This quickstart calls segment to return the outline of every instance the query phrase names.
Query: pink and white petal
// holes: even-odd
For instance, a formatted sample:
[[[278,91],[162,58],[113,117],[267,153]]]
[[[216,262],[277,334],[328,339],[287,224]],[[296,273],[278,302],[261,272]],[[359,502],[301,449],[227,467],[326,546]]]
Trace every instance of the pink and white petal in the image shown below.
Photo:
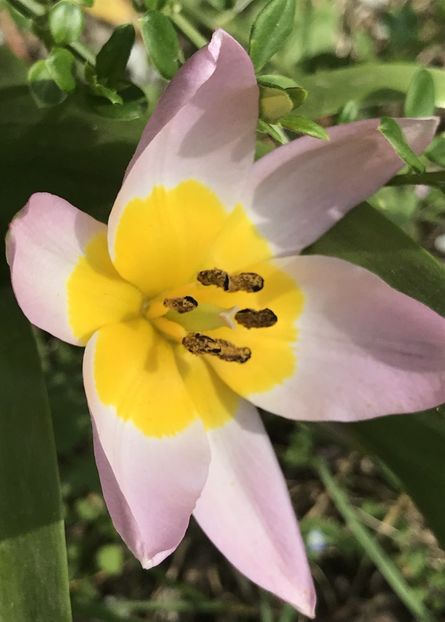
[[[184,104],[179,109],[177,103],[171,104],[165,116],[172,118],[161,128],[164,117],[160,122],[161,111],[157,116],[156,127],[158,131],[133,164],[118,195],[110,217],[110,255],[114,257],[114,241],[122,212],[133,198],[147,198],[155,186],[160,185],[170,188],[174,187],[182,181],[192,179],[199,181],[213,191],[228,209],[233,207],[239,200],[245,189],[248,173],[253,162],[258,104],[258,90],[252,64],[245,50],[229,34],[219,30],[214,35],[208,46],[198,52],[198,58],[188,61],[183,72],[188,77],[191,71],[196,71],[202,84],[190,99],[186,100],[191,88],[184,97],[182,79],[172,84],[169,93],[169,102],[173,102],[176,97]],[[214,69],[208,79],[209,65],[214,64]]]
[[[149,568],[159,563],[177,547],[184,535],[197,499],[204,485],[207,475],[210,456],[205,431],[200,421],[191,413],[190,423],[179,428],[177,433],[151,434],[141,428],[131,415],[135,402],[140,402],[142,386],[152,376],[151,385],[168,382],[170,386],[169,393],[165,395],[165,411],[153,412],[152,419],[161,419],[167,416],[167,412],[171,405],[170,398],[183,390],[176,385],[180,380],[179,374],[175,375],[171,369],[158,369],[159,360],[156,351],[148,352],[145,361],[128,361],[129,373],[128,377],[116,376],[114,388],[119,404],[105,403],[98,389],[98,369],[103,353],[99,349],[107,346],[107,341],[98,347],[99,339],[105,331],[117,331],[117,326],[102,329],[90,340],[85,351],[84,366],[84,385],[96,435],[95,446],[98,467],[105,499],[114,524],[124,541],[145,568]],[[129,408],[129,418],[124,417],[120,408],[122,404]],[[140,362],[144,366],[137,371]],[[140,331],[136,338],[143,336]]]
[[[288,602],[308,617],[313,617],[316,596],[302,540],[284,479],[269,439],[256,409],[243,400],[235,418],[221,427],[209,429],[208,434],[211,452],[209,475],[193,515],[207,535],[234,566],[251,580]]]
[[[106,226],[77,209],[63,199],[47,193],[36,193],[31,196],[27,204],[16,216],[11,223],[6,241],[8,262],[10,266],[14,292],[20,306],[27,317],[33,324],[67,342],[79,345],[81,341],[74,333],[68,318],[67,281],[89,241],[97,235],[106,231]]]
[[[197,91],[210,77],[215,70],[215,57],[210,54],[207,46],[197,51],[180,69],[168,85],[145,127],[135,152],[126,170],[126,177],[136,161],[152,140],[177,113],[180,109],[190,101]]]
[[[93,422],[93,436],[94,452],[102,488],[103,495],[115,528],[131,551],[141,562],[143,567],[150,568],[162,562],[169,554],[175,550],[176,546],[162,551],[151,556],[147,552],[145,546],[145,536],[142,530],[143,526],[138,523],[118,483],[101,444],[94,421]]]
[[[378,130],[379,120],[373,119],[337,126],[329,129],[330,141],[326,142],[310,137],[303,137],[278,148],[255,163],[252,176],[253,198],[250,214],[262,234],[270,240],[275,255],[284,255],[298,252],[313,242],[328,230],[352,208],[370,196],[402,167],[403,163],[383,136]],[[433,138],[438,122],[436,118],[419,119],[397,119],[414,151],[421,153]]]
[[[445,402],[445,319],[421,303],[392,288],[373,273],[339,259],[319,256],[299,256],[276,260],[279,266],[293,277],[304,295],[303,312],[297,320],[297,340],[294,347],[296,362],[294,374],[270,391],[245,396],[259,407],[290,418],[300,420],[317,420],[356,421],[391,414],[414,412],[434,407]],[[242,395],[242,387],[231,387],[238,390]]]

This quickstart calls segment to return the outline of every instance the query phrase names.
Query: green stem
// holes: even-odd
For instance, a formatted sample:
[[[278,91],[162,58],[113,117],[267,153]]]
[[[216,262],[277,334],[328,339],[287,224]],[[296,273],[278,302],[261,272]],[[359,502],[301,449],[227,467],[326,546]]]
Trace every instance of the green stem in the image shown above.
[[[230,22],[234,19],[250,5],[254,0],[238,0],[233,8],[222,13],[215,19],[215,26],[222,27],[226,26]]]
[[[177,13],[170,16],[172,21],[183,34],[198,48],[205,46],[209,42],[206,38],[198,32],[198,31],[188,19],[181,13]]]
[[[445,184],[445,171],[437,171],[433,172],[428,172],[419,174],[407,173],[409,174],[398,175],[392,178],[386,185],[392,186],[411,185],[418,185],[441,186]]]
[[[25,12],[24,16],[33,18],[42,17],[46,13],[46,9],[40,4],[34,0],[9,0],[10,4],[17,10],[20,12],[26,11]]]
[[[316,467],[329,495],[337,509],[342,516],[356,540],[362,547],[367,555],[379,570],[394,591],[407,608],[419,622],[434,622],[435,618],[430,614],[421,601],[407,583],[397,567],[387,555],[375,538],[371,536],[367,529],[361,523],[356,511],[350,502],[347,496],[337,483],[324,462],[320,460],[315,463]]]
[[[73,53],[77,57],[87,62],[93,66],[95,65],[95,56],[84,44],[79,41],[75,41],[67,46]]]

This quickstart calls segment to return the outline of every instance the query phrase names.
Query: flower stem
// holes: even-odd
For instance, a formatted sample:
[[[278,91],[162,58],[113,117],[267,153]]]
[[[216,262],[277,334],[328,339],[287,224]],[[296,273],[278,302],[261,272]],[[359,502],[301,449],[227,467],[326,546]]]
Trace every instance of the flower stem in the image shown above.
[[[43,6],[34,0],[10,0],[10,4],[14,6],[19,12],[23,13],[25,10],[25,17],[30,17],[32,18],[41,17],[45,14],[46,10]]]
[[[170,16],[172,20],[177,27],[197,48],[201,48],[209,42],[203,35],[201,35],[198,31],[193,25],[183,14],[179,13],[175,13]]]

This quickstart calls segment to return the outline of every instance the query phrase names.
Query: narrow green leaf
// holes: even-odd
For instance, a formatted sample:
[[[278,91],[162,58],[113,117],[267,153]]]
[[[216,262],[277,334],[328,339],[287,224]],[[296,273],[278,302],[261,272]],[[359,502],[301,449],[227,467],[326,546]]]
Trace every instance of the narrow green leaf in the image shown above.
[[[176,72],[179,66],[180,47],[176,31],[170,19],[162,13],[156,10],[146,12],[148,13],[140,19],[141,29],[144,43],[150,58],[162,76],[167,79],[171,79]]]
[[[429,71],[425,69],[420,69],[413,77],[408,88],[404,108],[405,116],[414,117],[427,117],[433,115],[435,110],[435,88],[433,79]]]
[[[428,159],[442,167],[445,167],[445,134],[443,133],[434,138],[433,142],[430,145],[425,152],[425,154]]]
[[[402,102],[413,77],[422,68],[419,64],[399,63],[376,64],[370,63],[341,69],[321,71],[307,76],[299,76],[299,80],[304,88],[308,90],[309,95],[301,110],[301,114],[315,118],[337,114],[349,100],[364,101],[374,104],[386,103],[389,96]],[[440,108],[445,108],[445,69],[430,68],[429,73],[433,79],[435,88],[435,105]]]
[[[338,124],[349,123],[354,121],[358,119],[360,111],[360,106],[358,102],[354,100],[350,100],[350,101],[346,103],[340,111],[337,121]]]
[[[61,48],[53,48],[50,54],[46,60],[46,66],[51,77],[60,89],[65,92],[72,92],[76,87],[76,82],[73,74],[74,64],[74,56],[67,49]]]
[[[392,178],[386,185],[389,186],[418,185],[426,185],[433,186],[445,189],[445,171],[433,171],[431,172],[425,172],[421,174],[411,173],[399,174]]]
[[[116,28],[108,40],[103,46],[99,52],[96,59],[96,72],[100,82],[105,82],[111,86],[115,86],[123,77],[134,42],[135,38],[135,32],[134,27],[130,24],[124,24]]]
[[[82,9],[78,6],[66,0],[63,0],[52,7],[49,12],[48,20],[50,31],[55,43],[59,45],[67,44],[77,40],[83,30],[84,20]]]
[[[30,89],[35,101],[39,107],[48,107],[56,105],[64,101],[67,95],[57,84],[53,78],[45,60],[40,60],[33,64],[28,71],[28,79]]]
[[[257,76],[257,80],[260,85],[265,86],[276,87],[285,90],[289,88],[299,87],[299,85],[292,79],[286,76],[279,74],[261,74],[263,75]]]
[[[329,140],[329,136],[324,128],[309,118],[297,115],[289,114],[287,116],[283,116],[279,121],[281,126],[293,132],[300,133],[324,140]]]
[[[291,32],[293,27],[295,8],[295,0],[270,0],[258,15],[251,28],[249,44],[249,53],[253,62],[256,71],[260,71],[269,60],[280,48],[284,43],[286,38]]]
[[[0,620],[7,622],[67,622],[71,621],[63,521],[54,442],[45,389],[31,328],[20,312],[9,288],[0,287],[0,315],[2,327],[2,346],[0,350],[0,601]]]
[[[270,122],[275,122],[281,117],[292,111],[293,107],[293,103],[291,99],[284,90],[273,87],[266,87],[262,86],[260,89],[260,115],[263,120]]]
[[[342,516],[357,542],[361,545],[365,553],[369,557],[410,612],[420,622],[434,622],[435,619],[424,606],[420,596],[415,593],[406,582],[400,571],[376,540],[361,523],[356,512],[345,493],[336,482],[324,462],[319,461],[317,465],[320,476],[327,490],[337,509]]]
[[[381,122],[378,129],[388,141],[399,156],[405,163],[418,173],[422,173],[425,171],[425,167],[422,162],[408,144],[405,138],[402,130],[398,123],[394,119],[387,117],[382,117]]]
[[[267,135],[280,144],[285,144],[286,141],[284,136],[280,132],[280,128],[277,126],[266,122],[259,118],[258,122],[257,131]]]

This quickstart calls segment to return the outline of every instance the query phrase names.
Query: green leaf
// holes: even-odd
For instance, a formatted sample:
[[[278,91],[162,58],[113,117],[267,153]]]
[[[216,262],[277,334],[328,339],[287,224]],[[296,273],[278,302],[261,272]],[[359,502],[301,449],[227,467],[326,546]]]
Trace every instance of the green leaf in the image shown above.
[[[108,85],[115,86],[123,77],[135,39],[135,32],[134,27],[130,24],[125,24],[116,28],[108,40],[103,46],[99,52],[96,59],[96,72],[100,82],[106,81]]]
[[[82,10],[79,6],[73,4],[67,0],[62,0],[50,9],[48,19],[49,26],[51,34],[55,43],[59,45],[65,45],[77,40],[82,32],[84,24],[84,18]]]
[[[337,119],[337,123],[339,124],[352,122],[358,119],[360,111],[360,107],[358,102],[354,100],[351,100],[346,103],[340,111]]]
[[[346,494],[336,482],[325,463],[318,461],[318,471],[325,486],[337,509],[341,514],[353,536],[384,577],[393,590],[418,622],[434,622],[435,618],[431,615],[425,607],[420,596],[408,585],[400,571],[389,556],[376,540],[361,523],[354,508],[351,504]]]
[[[281,47],[292,30],[293,26],[295,9],[295,0],[270,0],[260,12],[254,22],[251,29],[249,44],[249,53],[253,62],[256,71],[260,71],[269,60]]]
[[[284,90],[278,88],[264,87],[260,87],[260,117],[266,121],[272,122],[276,121],[281,117],[289,113],[293,108],[293,103],[291,99]]]
[[[120,96],[115,88],[109,87],[99,82],[95,69],[95,68],[90,65],[86,65],[84,74],[86,81],[92,94],[98,97],[103,98],[107,100],[112,104],[122,104],[123,102],[122,97]]]
[[[9,287],[0,287],[0,314],[2,329],[2,346],[0,350],[0,586],[0,619],[6,622],[67,622],[71,621],[63,521],[55,449],[46,393],[36,349],[30,326],[19,310]]]
[[[390,468],[416,503],[440,542],[445,546],[444,496],[445,490],[445,412],[443,408],[430,411],[426,414],[387,417],[353,424],[335,424],[335,431],[379,458]],[[445,316],[445,267],[441,264],[377,211],[368,205],[363,204],[352,211],[319,240],[308,249],[308,253],[339,257],[368,269],[377,274],[393,287],[417,299]]]
[[[436,136],[431,144],[427,149],[425,153],[428,159],[444,168],[445,166],[445,134],[443,133],[437,136]]]
[[[121,100],[117,103],[113,103],[102,98],[96,97],[89,98],[89,102],[93,110],[103,117],[107,117],[111,119],[117,119],[129,121],[135,120],[143,116],[147,109],[148,103],[144,92],[138,87],[132,83],[120,84],[120,88],[118,96]]]
[[[435,110],[435,88],[433,79],[429,71],[425,69],[421,69],[415,73],[409,85],[405,101],[404,110],[405,116],[412,117],[427,117],[433,115]]]
[[[302,105],[308,95],[307,91],[291,79],[280,75],[263,75],[258,77],[258,83],[260,86],[280,89],[286,93],[290,98],[292,102],[292,108],[295,109]]]
[[[66,93],[61,89],[53,78],[45,60],[40,60],[30,67],[28,74],[29,87],[36,103],[40,107],[49,107],[62,103],[66,98]]]
[[[171,79],[175,74],[179,66],[180,48],[176,31],[170,19],[162,13],[156,10],[152,10],[147,12],[145,16],[140,19],[142,37],[150,59],[164,78]]]
[[[414,170],[419,173],[423,173],[425,170],[425,166],[406,141],[402,130],[398,123],[394,119],[387,117],[382,117],[381,122],[378,129],[392,146],[395,151],[404,162]]]
[[[71,92],[77,87],[73,73],[74,65],[74,56],[67,49],[61,48],[53,48],[50,54],[46,60],[46,66],[51,77],[60,89],[65,92]]]
[[[285,144],[286,140],[280,132],[280,128],[277,126],[266,122],[259,118],[258,122],[257,131],[267,135],[280,144]]]
[[[304,134],[324,140],[329,140],[329,136],[324,128],[309,118],[297,115],[289,114],[280,118],[280,125],[285,128],[293,132]]]
[[[364,101],[375,104],[387,103],[389,96],[402,102],[413,77],[422,67],[416,64],[400,63],[386,63],[384,64],[365,64],[342,69],[322,71],[306,76],[299,76],[299,80],[304,88],[308,90],[309,95],[301,110],[301,114],[314,118],[318,118],[338,113],[349,100]],[[433,68],[428,70],[434,82],[435,90],[435,106],[445,108],[445,70]]]

